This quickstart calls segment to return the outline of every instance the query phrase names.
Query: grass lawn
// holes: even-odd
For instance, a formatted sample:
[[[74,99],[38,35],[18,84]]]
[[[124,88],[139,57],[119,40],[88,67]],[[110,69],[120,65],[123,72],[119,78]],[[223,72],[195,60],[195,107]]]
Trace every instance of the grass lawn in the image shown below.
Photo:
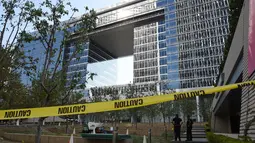
[[[148,136],[148,130],[151,129],[152,141],[154,143],[164,143],[168,142],[173,139],[172,138],[172,133],[171,126],[168,125],[167,131],[168,133],[167,142],[165,139],[164,135],[165,131],[163,123],[155,123],[151,125],[144,123],[138,123],[137,128],[133,125],[126,123],[116,125],[119,127],[118,133],[121,134],[126,134],[127,128],[129,131],[129,133],[134,141],[134,143],[140,143],[143,141],[143,137],[144,135]],[[81,125],[77,125],[73,126],[69,125],[68,132],[68,134],[66,134],[66,127],[65,125],[59,126],[61,127],[57,126],[51,125],[53,126],[44,126],[42,129],[42,134],[47,135],[49,135],[70,136],[73,130],[74,126],[76,130],[76,135],[74,136],[80,136],[80,132],[81,132],[83,127]],[[12,126],[10,127],[6,126],[0,128],[0,136],[3,136],[3,132],[12,133],[34,134],[36,134],[36,126]],[[108,129],[112,126],[111,124],[107,124],[104,126]]]
[[[165,137],[152,137],[151,139],[152,141],[150,142],[155,143],[168,143],[173,139],[168,137],[167,140],[163,138]],[[142,143],[143,142],[143,138],[145,137],[141,136],[132,135],[131,138],[132,136],[133,142],[134,143]]]

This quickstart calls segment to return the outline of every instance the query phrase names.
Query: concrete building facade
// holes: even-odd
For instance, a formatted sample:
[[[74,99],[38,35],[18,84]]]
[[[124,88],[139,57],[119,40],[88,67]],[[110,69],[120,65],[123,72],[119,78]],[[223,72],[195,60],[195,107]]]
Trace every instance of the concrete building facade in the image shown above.
[[[237,89],[216,94],[213,101],[212,108],[211,126],[214,132],[238,134],[243,135],[246,129],[246,124],[253,120],[254,114],[255,91],[253,86],[248,86],[241,89]],[[241,82],[244,81],[255,80],[255,74],[248,75],[248,56],[249,40],[248,36],[249,26],[249,0],[244,0],[243,8],[242,9],[236,29],[228,55],[225,64],[224,68],[219,80],[218,85],[222,85]],[[255,127],[252,123],[248,131],[248,135],[254,139],[255,139],[255,135],[254,133]]]

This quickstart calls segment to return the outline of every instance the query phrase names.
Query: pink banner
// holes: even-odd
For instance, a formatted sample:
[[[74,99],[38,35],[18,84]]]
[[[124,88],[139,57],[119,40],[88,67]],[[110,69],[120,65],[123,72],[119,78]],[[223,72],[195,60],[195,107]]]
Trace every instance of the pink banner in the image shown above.
[[[248,43],[249,41],[248,46],[248,72],[249,76],[254,72],[255,68],[255,0],[250,0],[249,7],[249,28]]]

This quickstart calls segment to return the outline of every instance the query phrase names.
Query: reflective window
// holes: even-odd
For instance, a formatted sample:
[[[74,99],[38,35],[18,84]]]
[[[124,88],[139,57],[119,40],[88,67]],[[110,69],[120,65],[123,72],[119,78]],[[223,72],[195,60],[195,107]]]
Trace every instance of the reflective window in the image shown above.
[[[166,41],[170,44],[173,44],[177,42],[177,38],[171,38]]]
[[[176,81],[175,82],[171,82],[168,84],[168,88],[171,89],[179,89],[180,87],[180,82]]]
[[[160,58],[160,65],[164,65],[167,64],[167,58]]]
[[[172,13],[168,15],[169,19],[172,19],[176,18],[176,14],[174,13]]]
[[[170,4],[174,3],[176,1],[174,0],[167,0],[167,3]]]
[[[175,9],[175,5],[171,5],[168,7],[168,11],[174,11]]]
[[[178,61],[178,54],[172,54],[167,56],[171,58],[170,59],[171,62]]]
[[[175,27],[176,25],[176,21],[170,21],[169,24],[170,27]]]
[[[159,44],[159,48],[165,48],[166,46],[166,42],[164,41],[160,41]]]
[[[162,49],[164,50],[160,50],[160,57],[168,55],[167,54],[166,49]]]
[[[167,73],[167,66],[164,66],[160,67],[160,74],[164,74]]]
[[[167,80],[168,79],[167,75],[162,75],[160,76],[161,80]]]
[[[161,71],[158,71],[158,53],[157,44],[159,44],[159,48],[164,48],[166,44],[165,43],[164,41],[159,41],[161,42],[157,43],[158,38],[156,33],[158,28],[156,23],[153,23],[149,24],[137,27],[134,28],[134,82],[137,83],[149,82],[158,80],[158,73]],[[166,53],[164,49],[160,52],[160,55],[165,55]],[[164,32],[163,32],[158,35],[162,34],[164,39]]]
[[[170,35],[176,35],[177,33],[176,29],[170,29],[169,32],[170,30]]]
[[[177,62],[169,64],[169,70],[171,71],[175,71],[179,69],[178,66],[179,68],[178,63],[179,62]]]
[[[167,0],[158,0],[157,3],[157,7],[161,7],[166,5],[167,4]]]
[[[177,72],[172,72],[168,73],[168,78],[171,80],[178,80],[179,78],[179,73]]]
[[[177,46],[169,46],[167,49],[167,53],[174,53],[178,52],[178,50]]]

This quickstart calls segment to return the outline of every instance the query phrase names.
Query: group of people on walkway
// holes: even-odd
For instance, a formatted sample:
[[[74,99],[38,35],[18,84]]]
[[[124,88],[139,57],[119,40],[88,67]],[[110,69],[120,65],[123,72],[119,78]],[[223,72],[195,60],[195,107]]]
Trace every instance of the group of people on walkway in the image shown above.
[[[174,127],[174,131],[175,139],[176,142],[178,138],[180,142],[181,140],[180,134],[181,130],[181,127],[183,123],[181,117],[180,119],[177,113],[174,119],[173,117],[172,123]],[[192,118],[191,120],[189,115],[188,114],[187,119],[186,125],[187,131],[186,130],[187,140],[185,141],[192,141],[192,131],[193,123]]]

